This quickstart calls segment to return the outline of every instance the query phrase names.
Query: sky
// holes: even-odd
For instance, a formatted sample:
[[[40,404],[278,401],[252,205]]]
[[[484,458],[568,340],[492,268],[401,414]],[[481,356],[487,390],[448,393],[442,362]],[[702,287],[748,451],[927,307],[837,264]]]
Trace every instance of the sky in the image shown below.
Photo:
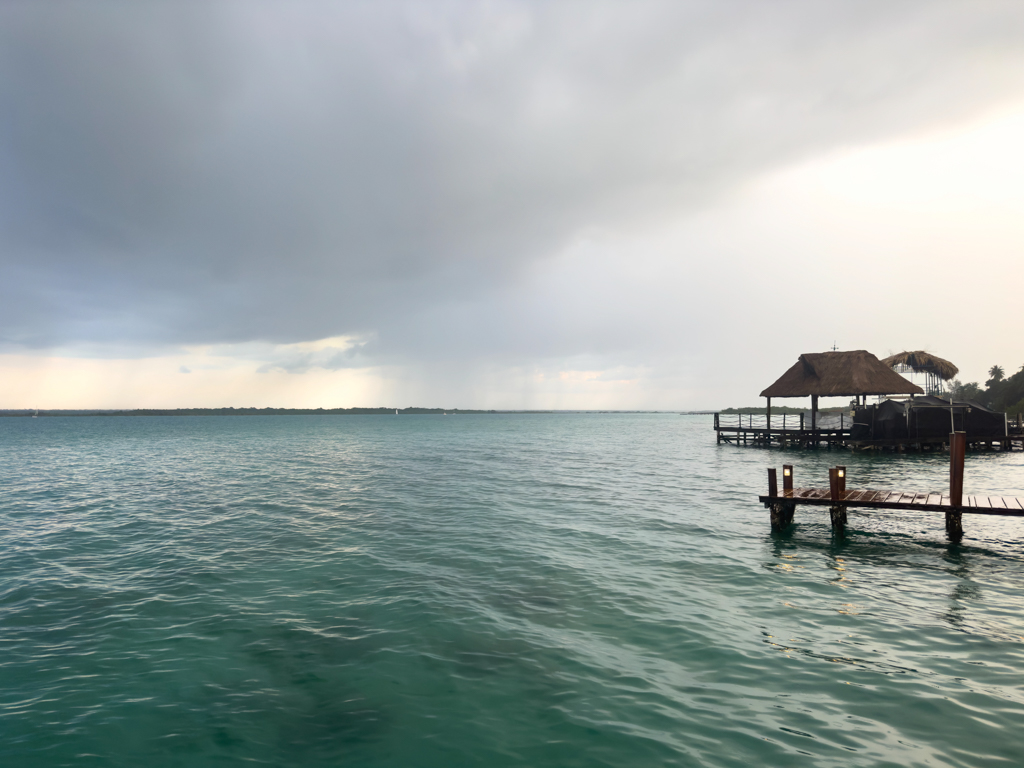
[[[1024,268],[1024,3],[980,0],[576,2],[37,2],[4,0],[0,16],[0,408],[348,407],[361,406],[523,409],[711,409],[750,404],[802,353],[831,349],[928,350],[957,364],[963,381],[984,381],[992,364],[1013,372],[1024,363],[1017,318]]]

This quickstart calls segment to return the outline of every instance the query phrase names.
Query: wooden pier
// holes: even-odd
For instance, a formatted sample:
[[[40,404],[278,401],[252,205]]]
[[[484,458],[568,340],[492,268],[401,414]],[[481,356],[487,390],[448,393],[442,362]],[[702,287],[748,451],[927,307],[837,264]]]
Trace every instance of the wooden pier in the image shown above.
[[[894,440],[855,440],[851,438],[851,418],[845,413],[839,413],[837,419],[830,414],[813,428],[805,428],[804,414],[727,414],[715,413],[713,425],[717,443],[770,447],[878,449],[901,452],[910,451],[947,451],[949,445],[947,437],[910,436]],[[988,436],[970,436],[967,440],[967,450],[1024,450],[1024,423],[1019,413],[1015,420],[1007,422],[1006,435]]]
[[[920,351],[895,356],[884,362],[865,350],[819,352],[804,354],[776,381],[760,393],[767,400],[764,415],[736,414],[735,421],[715,413],[716,442],[737,445],[864,448],[903,451],[947,450],[949,432],[967,432],[969,449],[1024,449],[1024,432],[1020,413],[1013,425],[1005,413],[998,413],[974,402],[956,402],[929,394],[894,371],[891,365],[910,365],[947,379],[958,370],[949,362]],[[802,413],[772,416],[772,398],[803,398],[810,397],[811,406],[806,424]],[[821,413],[818,407],[820,398],[851,397],[851,408],[840,413]],[[895,400],[891,396],[910,396],[909,401]],[[868,397],[881,398],[869,406]]]
[[[783,486],[781,494],[778,489],[776,468],[768,468],[769,493],[758,498],[770,511],[772,529],[783,530],[792,523],[796,506],[800,505],[829,507],[833,531],[840,536],[845,532],[847,507],[937,512],[945,514],[947,536],[956,542],[963,536],[962,513],[1024,517],[1024,499],[1014,497],[969,495],[963,495],[964,459],[967,441],[965,433],[957,432],[949,435],[950,455],[950,487],[948,492],[909,492],[876,489],[846,490],[846,467],[840,466],[830,468],[829,487],[810,487],[794,488],[793,466],[783,465]]]
[[[805,428],[804,414],[761,415],[749,414],[728,414],[714,413],[714,427],[717,442],[738,445],[752,445],[808,448],[821,446],[832,447],[845,445],[850,439],[850,423],[845,414],[840,414],[838,424]]]

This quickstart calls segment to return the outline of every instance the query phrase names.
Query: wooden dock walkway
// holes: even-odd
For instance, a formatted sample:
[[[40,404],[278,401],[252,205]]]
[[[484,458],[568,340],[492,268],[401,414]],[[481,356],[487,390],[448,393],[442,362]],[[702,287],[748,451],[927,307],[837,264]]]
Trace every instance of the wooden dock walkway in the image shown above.
[[[808,428],[802,414],[765,415],[761,414],[727,414],[715,413],[713,426],[718,444],[814,448],[886,449],[900,452],[909,451],[948,451],[948,440],[945,436],[939,437],[912,436],[896,439],[854,440],[851,436],[851,420],[844,414],[840,414],[838,419],[822,417],[822,423]],[[1024,431],[1019,416],[1016,423],[1008,423],[1006,435],[988,436],[971,436],[966,445],[971,450],[1024,450]]]
[[[795,488],[775,496],[760,496],[759,500],[767,505],[776,502],[793,501],[798,504],[807,505],[830,506],[838,503],[847,507],[943,512],[956,508],[966,513],[1017,516],[1024,517],[1024,500],[1014,497],[965,495],[960,507],[953,507],[948,493],[925,493],[867,489],[843,491],[834,501],[829,487],[817,488]]]
[[[838,466],[829,469],[829,487],[794,487],[793,465],[783,465],[783,487],[780,494],[778,489],[776,468],[768,468],[768,494],[758,498],[770,511],[772,528],[780,531],[792,523],[796,507],[800,505],[829,507],[833,531],[840,536],[845,533],[847,507],[912,511],[944,512],[947,536],[956,542],[963,536],[962,513],[1024,517],[1024,499],[1012,497],[963,494],[964,462],[967,440],[965,432],[954,432],[949,435],[950,457],[950,484],[948,492],[924,492],[872,489],[846,490],[846,467]]]

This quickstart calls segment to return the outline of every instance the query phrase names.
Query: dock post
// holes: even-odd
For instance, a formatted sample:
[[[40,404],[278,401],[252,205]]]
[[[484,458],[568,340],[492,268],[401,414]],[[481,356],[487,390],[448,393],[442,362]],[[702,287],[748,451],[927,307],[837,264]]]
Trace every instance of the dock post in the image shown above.
[[[958,541],[963,537],[962,519],[963,485],[966,442],[966,432],[951,432],[950,437],[950,509],[946,511],[946,527],[947,537],[952,541]]]
[[[781,531],[790,525],[793,521],[796,504],[792,501],[780,501],[771,505],[771,517],[773,529]],[[783,486],[782,497],[792,496],[793,486],[793,467],[789,465],[783,465]],[[769,489],[776,489],[775,493],[769,495],[777,495],[776,475],[774,468],[769,470]]]
[[[780,501],[774,501],[770,503],[770,517],[771,527],[773,531],[781,532],[792,522],[793,516],[794,504]],[[769,494],[770,497],[778,497],[777,477],[776,468],[768,468]]]
[[[830,516],[834,535],[844,536],[847,519],[845,505],[837,502],[843,501],[845,494],[845,467],[835,467],[829,469],[830,497],[833,503],[830,508]]]

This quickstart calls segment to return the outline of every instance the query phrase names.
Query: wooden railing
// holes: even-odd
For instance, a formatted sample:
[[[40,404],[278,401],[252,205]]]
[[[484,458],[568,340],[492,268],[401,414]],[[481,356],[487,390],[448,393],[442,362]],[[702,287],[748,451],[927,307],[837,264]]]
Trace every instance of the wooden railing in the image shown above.
[[[810,417],[807,413],[771,414],[770,419],[764,414],[732,414],[714,413],[714,429],[731,431],[748,430],[774,430],[799,431],[811,428]],[[848,430],[852,425],[852,418],[845,412],[838,413],[818,413],[816,427],[820,430]]]

